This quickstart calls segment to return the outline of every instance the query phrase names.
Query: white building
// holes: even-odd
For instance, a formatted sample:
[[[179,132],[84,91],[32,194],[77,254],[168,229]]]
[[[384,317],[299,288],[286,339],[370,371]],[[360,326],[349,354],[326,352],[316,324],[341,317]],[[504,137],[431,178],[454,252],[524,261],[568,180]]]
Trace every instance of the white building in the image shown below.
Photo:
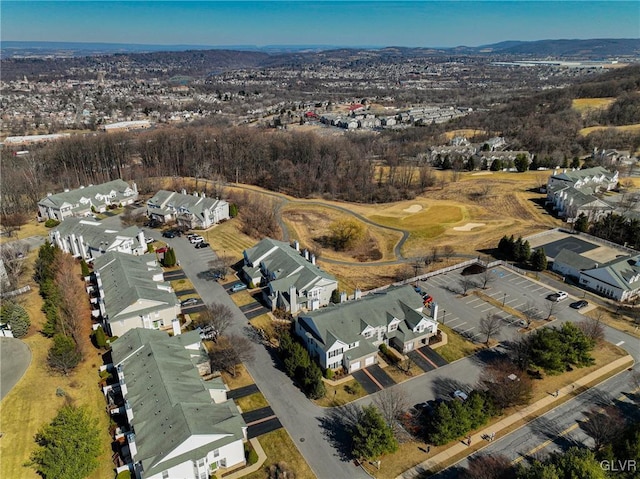
[[[229,203],[223,200],[208,198],[204,193],[200,194],[187,195],[185,191],[181,193],[159,190],[152,198],[147,201],[147,215],[151,218],[163,222],[175,220],[180,225],[190,229],[206,229],[213,225],[230,218],[229,213]]]

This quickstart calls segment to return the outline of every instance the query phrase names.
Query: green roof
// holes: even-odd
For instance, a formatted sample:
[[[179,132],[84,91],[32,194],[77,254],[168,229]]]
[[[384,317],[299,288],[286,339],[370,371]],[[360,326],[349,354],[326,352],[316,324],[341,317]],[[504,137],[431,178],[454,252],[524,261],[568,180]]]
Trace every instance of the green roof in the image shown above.
[[[112,352],[114,364],[120,364],[127,390],[126,400],[133,413],[131,424],[135,431],[136,452],[132,460],[142,464],[146,476],[154,475],[183,462],[201,459],[207,452],[243,438],[246,425],[233,401],[215,404],[211,398],[208,390],[217,386],[224,390],[224,384],[218,381],[214,384],[207,384],[199,375],[191,360],[195,351],[185,349],[184,342],[188,343],[194,338],[169,337],[166,333],[155,331],[141,331],[137,328],[130,331],[114,342]],[[193,436],[198,436],[198,446],[172,457],[173,450]]]
[[[252,248],[245,250],[244,254],[249,267],[257,267],[262,263],[269,272],[275,276],[270,283],[272,290],[277,291],[287,292],[292,285],[299,291],[309,290],[319,283],[337,283],[336,278],[305,259],[298,251],[287,243],[269,238],[265,238]]]
[[[155,255],[149,254],[138,256],[116,252],[108,252],[94,260],[94,272],[99,272],[104,293],[104,302],[108,322],[114,321],[133,316],[140,316],[160,309],[179,307],[179,301],[168,282],[162,281],[154,281],[153,276],[162,277],[162,270],[157,264]],[[126,310],[139,302],[147,303],[149,307],[126,311]]]
[[[398,330],[404,335],[413,334],[412,330],[420,321],[431,316],[420,311],[424,308],[421,296],[409,285],[386,289],[382,292],[366,295],[362,299],[331,306],[299,316],[298,320],[305,330],[328,348],[338,340],[346,344],[350,344],[363,339],[362,332],[369,326],[376,328],[387,326],[395,318],[399,320]]]

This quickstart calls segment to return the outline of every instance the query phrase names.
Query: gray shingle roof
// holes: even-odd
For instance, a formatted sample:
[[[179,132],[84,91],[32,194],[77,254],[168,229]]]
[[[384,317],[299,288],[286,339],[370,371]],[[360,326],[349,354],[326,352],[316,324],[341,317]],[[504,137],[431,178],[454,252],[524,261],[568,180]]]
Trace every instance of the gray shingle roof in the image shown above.
[[[327,348],[331,346],[337,339],[348,344],[364,339],[361,334],[368,325],[374,328],[387,326],[394,317],[400,320],[399,329],[405,334],[418,324],[423,318],[430,318],[427,314],[415,311],[423,308],[423,301],[419,294],[414,291],[411,285],[386,289],[384,292],[367,295],[361,299],[327,307],[323,309],[302,315],[298,319],[303,327]]]
[[[198,374],[191,361],[191,352],[185,348],[178,336],[171,339],[167,334],[156,331],[141,331],[133,329],[114,342],[112,352],[114,364],[122,363],[122,370],[127,388],[126,399],[133,412],[132,424],[135,430],[135,439],[137,450],[134,460],[142,463],[145,474],[151,476],[183,462],[201,459],[207,452],[243,438],[243,429],[247,426],[232,400],[216,405],[211,398],[207,386]],[[210,434],[211,439],[195,448],[173,457],[169,455],[180,445],[196,434],[202,439]]]
[[[130,185],[121,179],[117,179],[112,181],[97,185],[93,185],[51,195],[44,198],[38,203],[41,205],[58,209],[65,203],[73,205],[79,204],[81,198],[90,198],[96,203],[96,195],[106,195],[114,191],[117,198],[125,198],[124,194],[127,189],[131,189]]]
[[[175,211],[180,212],[180,210],[191,213],[203,223],[205,222],[204,214],[205,210],[214,211],[220,205],[227,202],[218,199],[184,194],[164,190],[160,190],[151,198],[147,202],[148,205],[154,205],[159,207],[164,214],[171,213]]]
[[[174,292],[166,288],[170,288],[170,283],[163,281],[154,281],[153,276],[162,275],[162,269],[157,265],[155,256],[151,254],[136,256],[115,252],[108,252],[94,260],[94,271],[99,272],[104,292],[104,303],[109,322],[119,320],[133,315],[137,316],[161,309],[179,306],[179,301]],[[133,313],[124,311],[139,301],[147,301],[150,307],[137,310]],[[165,288],[159,290],[159,286]]]
[[[582,274],[596,279],[607,284],[629,291],[634,290],[640,287],[640,255],[621,258],[617,258],[596,268],[583,271]]]
[[[554,259],[554,263],[560,264],[564,264],[575,269],[580,270],[590,269],[595,267],[598,263],[591,259],[585,257],[573,251],[566,249],[561,249]]]
[[[590,168],[584,169],[579,169],[574,171],[568,170],[553,176],[555,179],[562,180],[573,183],[577,181],[586,177],[590,177],[596,175],[603,175],[611,180],[615,174],[600,166],[597,167]]]
[[[262,262],[268,270],[277,277],[271,281],[271,288],[275,291],[288,292],[289,287],[294,285],[298,291],[308,290],[323,279],[332,282],[338,282],[335,278],[307,260],[296,250],[287,243],[269,238],[265,238],[252,248],[245,250],[245,255],[250,267],[257,267]]]
[[[127,238],[136,238],[141,231],[138,227],[132,226],[122,230],[115,229],[104,226],[101,222],[88,218],[68,218],[55,229],[63,238],[73,234],[77,237],[82,236],[85,244],[89,245],[94,248],[98,248],[104,242],[105,248],[114,246],[118,242],[118,237]]]

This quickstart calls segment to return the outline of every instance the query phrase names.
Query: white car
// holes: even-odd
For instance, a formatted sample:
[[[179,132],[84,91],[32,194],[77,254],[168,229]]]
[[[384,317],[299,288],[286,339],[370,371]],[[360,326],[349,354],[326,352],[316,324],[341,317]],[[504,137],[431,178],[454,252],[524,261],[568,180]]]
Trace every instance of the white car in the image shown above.
[[[557,302],[564,300],[568,298],[568,293],[567,293],[563,291],[558,291],[554,293],[547,296],[547,300],[548,299],[552,301]]]
[[[189,238],[189,241],[193,244],[200,243],[204,241],[204,238],[200,236],[196,236]]]

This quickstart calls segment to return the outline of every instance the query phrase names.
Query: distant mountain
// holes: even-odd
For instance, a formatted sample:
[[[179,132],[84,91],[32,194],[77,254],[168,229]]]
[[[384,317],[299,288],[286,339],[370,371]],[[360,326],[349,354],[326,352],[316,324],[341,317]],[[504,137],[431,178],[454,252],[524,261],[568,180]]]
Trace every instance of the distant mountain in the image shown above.
[[[480,47],[470,48],[470,51],[517,55],[542,56],[548,56],[560,58],[600,59],[616,57],[640,57],[640,39],[590,39],[586,40],[570,39],[562,39],[560,40],[544,40],[527,42],[513,41],[507,41]]]

